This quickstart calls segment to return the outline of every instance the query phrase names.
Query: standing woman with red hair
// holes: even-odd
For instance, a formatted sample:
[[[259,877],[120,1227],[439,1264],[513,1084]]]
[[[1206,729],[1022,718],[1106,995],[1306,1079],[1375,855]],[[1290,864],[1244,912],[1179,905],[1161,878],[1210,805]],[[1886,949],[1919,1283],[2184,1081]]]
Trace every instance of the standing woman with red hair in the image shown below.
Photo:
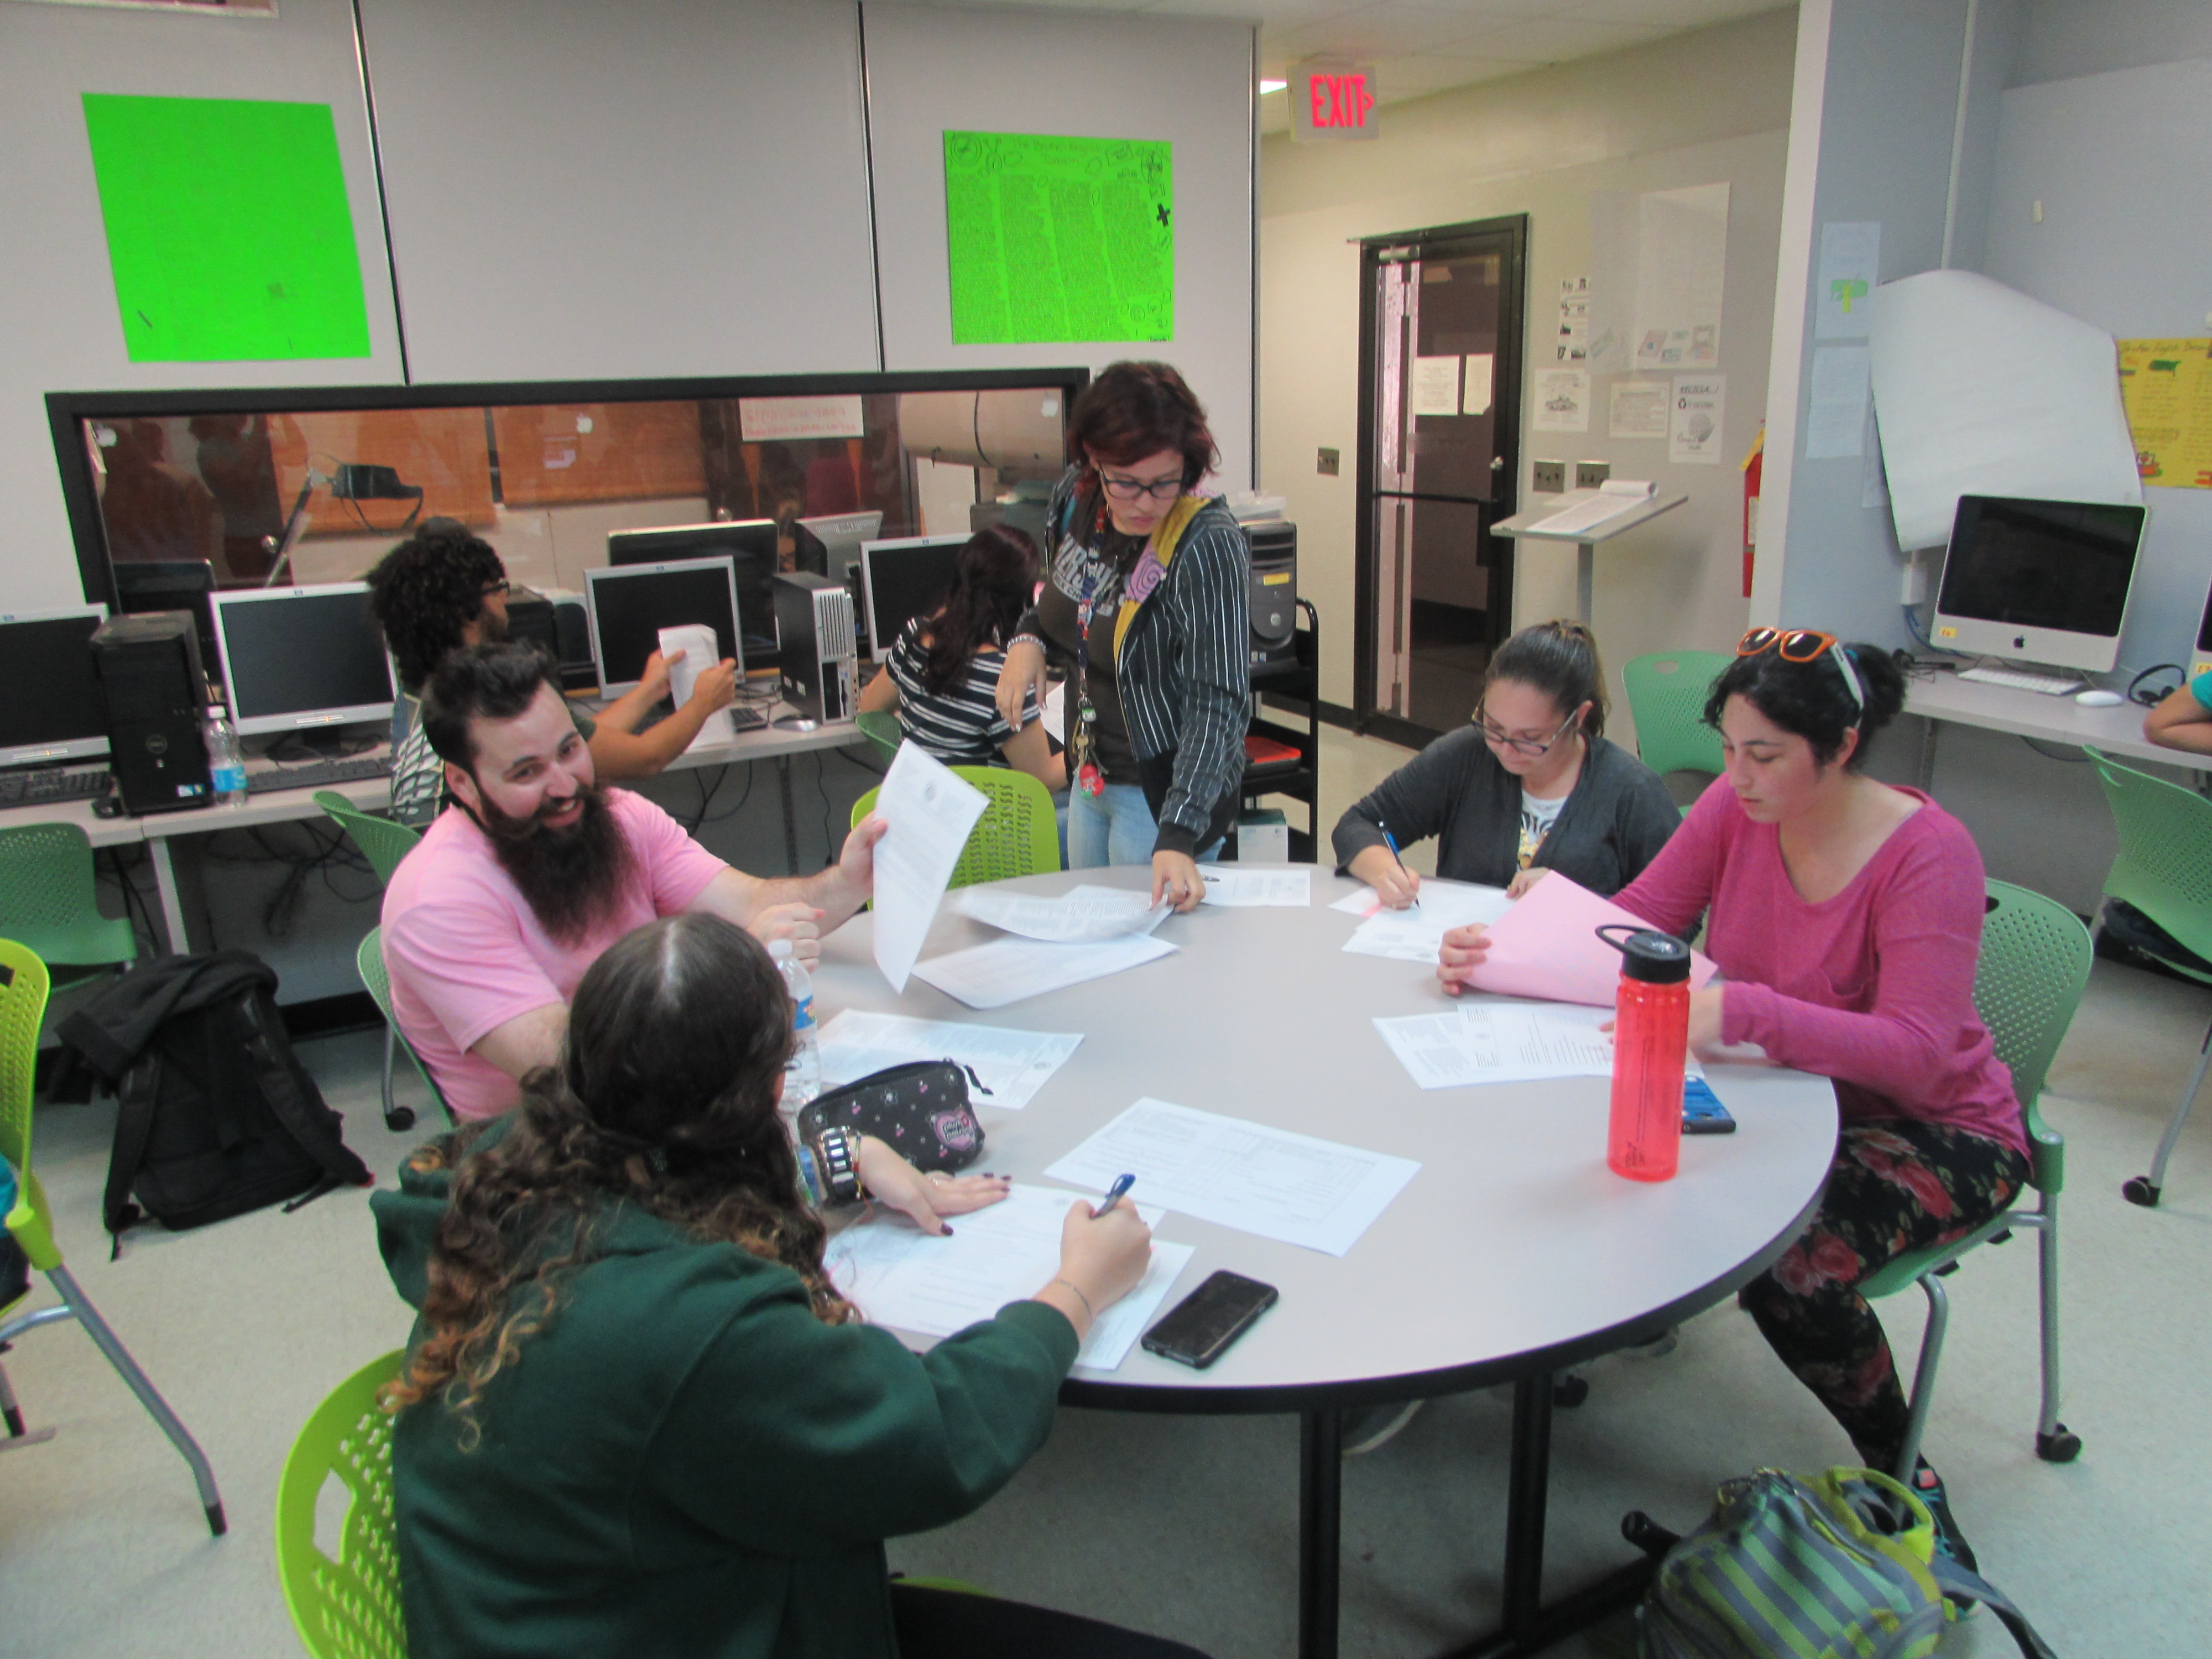
[[[1224,501],[1191,493],[1219,459],[1201,406],[1176,370],[1165,363],[1127,362],[1112,364],[1075,399],[1069,423],[1070,467],[1054,491],[1047,518],[1046,580],[1037,602],[1009,641],[997,702],[1011,723],[1042,682],[1047,659],[1067,670],[1068,864],[1075,868],[1150,861],[1154,901],[1164,896],[1188,911],[1203,896],[1195,863],[1217,851],[1235,820],[1245,762],[1243,738],[1249,722],[1249,544]]]

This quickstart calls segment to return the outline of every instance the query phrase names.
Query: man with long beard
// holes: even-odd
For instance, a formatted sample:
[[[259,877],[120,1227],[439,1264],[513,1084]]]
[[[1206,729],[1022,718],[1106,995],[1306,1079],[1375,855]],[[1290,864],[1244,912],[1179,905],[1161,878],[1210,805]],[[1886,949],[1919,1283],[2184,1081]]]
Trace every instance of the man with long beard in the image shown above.
[[[633,793],[597,786],[590,750],[571,720],[547,659],[528,643],[468,646],[448,655],[425,686],[422,720],[454,800],[393,874],[382,906],[383,945],[396,1020],[456,1115],[471,1119],[499,1115],[520,1100],[519,1079],[558,1057],[572,993],[591,963],[615,940],[657,917],[694,909],[721,915],[764,940],[791,939],[802,961],[816,957],[821,933],[841,924],[871,896],[873,845],[884,826],[872,817],[848,837],[839,863],[806,879],[760,879],[734,869],[702,848],[660,808]]]

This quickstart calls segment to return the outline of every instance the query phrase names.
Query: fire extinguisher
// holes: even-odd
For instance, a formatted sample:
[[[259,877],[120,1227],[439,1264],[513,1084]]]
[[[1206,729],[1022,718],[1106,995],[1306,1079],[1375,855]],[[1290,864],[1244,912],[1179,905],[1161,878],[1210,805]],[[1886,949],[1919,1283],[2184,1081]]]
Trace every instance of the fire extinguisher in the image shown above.
[[[1743,482],[1742,594],[1747,599],[1752,594],[1763,462],[1765,428],[1763,422],[1758,435],[1742,464]]]

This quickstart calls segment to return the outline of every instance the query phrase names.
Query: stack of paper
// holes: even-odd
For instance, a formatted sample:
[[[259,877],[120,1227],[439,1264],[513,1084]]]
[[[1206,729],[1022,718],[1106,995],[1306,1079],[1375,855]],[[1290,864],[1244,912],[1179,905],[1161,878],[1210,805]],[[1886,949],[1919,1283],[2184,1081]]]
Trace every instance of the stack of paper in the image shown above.
[[[1419,884],[1417,906],[1401,911],[1382,908],[1370,891],[1364,896],[1374,906],[1365,921],[1342,948],[1347,952],[1432,963],[1437,961],[1445,932],[1472,924],[1493,925],[1514,906],[1503,889],[1427,879]],[[1333,908],[1351,908],[1348,901],[1340,901]]]
[[[1565,535],[1586,532],[1626,514],[1654,498],[1656,485],[1648,481],[1608,479],[1595,491],[1575,500],[1560,511],[1527,527],[1527,533]]]
[[[819,1040],[822,1073],[825,1086],[842,1086],[888,1067],[922,1060],[951,1060],[971,1069],[987,1091],[973,1098],[974,1105],[1009,1110],[1024,1108],[1083,1041],[1081,1034],[1053,1034],[846,1010],[821,1027]]]
[[[1475,989],[1543,1000],[1610,1007],[1615,1000],[1621,965],[1620,953],[1596,935],[1599,926],[1621,923],[1639,930],[1650,926],[1613,902],[1593,894],[1559,872],[1552,872],[1488,926],[1488,955],[1468,981]],[[1693,950],[1689,982],[1692,990],[1702,988],[1717,970],[1711,960]]]

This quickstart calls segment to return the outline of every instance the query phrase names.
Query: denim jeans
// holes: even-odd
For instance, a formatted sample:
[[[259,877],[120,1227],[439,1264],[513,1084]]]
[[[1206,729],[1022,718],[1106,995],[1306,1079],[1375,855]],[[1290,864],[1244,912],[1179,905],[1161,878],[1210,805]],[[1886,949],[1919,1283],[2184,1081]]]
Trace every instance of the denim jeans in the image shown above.
[[[1078,787],[1070,789],[1066,839],[1067,866],[1072,869],[1096,868],[1110,865],[1150,865],[1158,829],[1141,787],[1134,784],[1108,784],[1100,796],[1091,796]]]

